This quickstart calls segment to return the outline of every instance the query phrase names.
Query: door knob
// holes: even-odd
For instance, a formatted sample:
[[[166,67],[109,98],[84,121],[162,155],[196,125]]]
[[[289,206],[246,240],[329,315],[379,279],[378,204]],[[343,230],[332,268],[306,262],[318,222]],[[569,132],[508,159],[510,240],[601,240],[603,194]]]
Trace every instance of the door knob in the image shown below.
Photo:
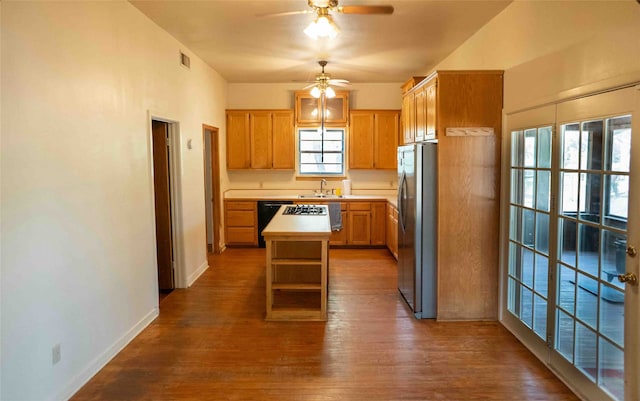
[[[630,245],[630,246],[627,247],[626,252],[629,256],[634,257],[637,255],[637,251],[636,248]]]
[[[623,283],[627,283],[631,285],[636,285],[637,283],[637,278],[635,274],[627,272],[627,273],[619,275],[618,276],[618,280]]]

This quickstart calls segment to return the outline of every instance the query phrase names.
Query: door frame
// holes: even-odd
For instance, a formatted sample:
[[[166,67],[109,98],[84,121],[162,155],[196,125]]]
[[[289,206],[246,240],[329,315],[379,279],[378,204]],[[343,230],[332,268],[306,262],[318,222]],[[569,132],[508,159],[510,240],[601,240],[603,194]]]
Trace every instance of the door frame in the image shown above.
[[[205,124],[202,125],[203,145],[203,158],[205,189],[204,193],[205,197],[205,208],[207,207],[207,203],[212,202],[212,216],[211,221],[207,221],[204,229],[208,231],[208,225],[213,224],[213,234],[212,253],[217,254],[222,253],[221,240],[221,207],[220,182],[220,163],[219,140],[219,128]],[[211,182],[207,182],[207,148],[206,143],[207,132],[210,132],[209,136],[210,142],[211,170]],[[212,199],[208,199],[206,189],[208,185],[211,185],[212,195]],[[205,248],[208,252],[208,240]]]
[[[640,285],[626,285],[625,294],[633,292],[636,302],[625,302],[624,309],[625,316],[633,316],[635,328],[625,324],[625,371],[640,372],[640,317]],[[640,188],[640,114],[632,119],[631,161],[630,172],[631,170],[629,188]],[[629,221],[640,221],[640,190],[630,191],[628,214]],[[625,382],[625,400],[634,400],[640,398],[640,384],[638,380]],[[627,243],[638,248],[640,245],[640,227],[634,225],[627,228]],[[626,272],[630,272],[640,277],[640,256],[633,257],[627,254],[626,261]],[[634,87],[635,97],[634,111],[639,114],[640,110],[640,83]]]
[[[156,233],[154,180],[153,163],[153,143],[152,120],[160,121],[168,124],[169,148],[169,171],[170,189],[173,251],[174,255],[174,288],[187,288],[186,275],[184,269],[184,250],[183,231],[181,191],[180,145],[180,124],[178,120],[164,116],[160,113],[148,109],[147,116],[147,144],[149,176],[148,177],[149,187],[151,219],[153,240],[152,247],[155,251],[157,242]],[[153,252],[154,265],[157,270],[157,254]],[[154,271],[156,289],[158,286],[157,271]]]

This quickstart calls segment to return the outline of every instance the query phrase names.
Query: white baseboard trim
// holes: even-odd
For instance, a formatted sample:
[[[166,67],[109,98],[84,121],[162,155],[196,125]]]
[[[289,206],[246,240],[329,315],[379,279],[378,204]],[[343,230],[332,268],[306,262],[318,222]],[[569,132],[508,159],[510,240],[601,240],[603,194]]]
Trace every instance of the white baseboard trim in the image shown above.
[[[77,375],[68,383],[59,394],[51,399],[53,400],[68,400],[79,390],[129,343],[154,320],[159,316],[159,307],[154,307],[151,311],[101,354],[93,360]]]
[[[187,288],[192,286],[191,285],[209,268],[208,262],[206,259],[195,272],[190,275],[187,279]]]

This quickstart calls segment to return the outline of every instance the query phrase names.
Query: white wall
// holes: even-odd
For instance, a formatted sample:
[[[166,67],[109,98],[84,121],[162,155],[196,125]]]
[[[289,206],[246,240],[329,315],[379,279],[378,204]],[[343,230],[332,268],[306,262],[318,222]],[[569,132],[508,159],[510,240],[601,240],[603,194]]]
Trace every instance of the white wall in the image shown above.
[[[6,2],[1,2],[1,174],[1,350],[1,400],[39,400],[67,398],[157,314],[158,299],[150,155],[148,112],[180,121],[181,209],[186,276],[192,276],[206,266],[202,147],[202,123],[224,128],[226,81],[191,53],[191,70],[179,66],[179,51],[186,49],[127,2]],[[61,345],[62,361],[52,367],[52,348],[56,343]],[[188,138],[193,139],[193,150],[185,148]]]
[[[634,81],[640,79],[640,5],[634,0],[572,1],[515,1],[444,60],[437,65],[436,69],[504,69],[504,97],[505,111],[509,112]]]
[[[232,109],[294,109],[294,92],[305,87],[306,83],[279,83],[273,84],[229,83],[228,88],[227,108]],[[318,181],[310,180],[296,180],[294,172],[247,171],[223,171],[223,191],[229,189],[277,189],[306,191],[312,189],[319,189]],[[401,109],[401,94],[400,87],[402,83],[353,83],[347,88],[350,92],[350,109]],[[396,171],[374,170],[347,170],[346,177],[352,180],[352,187],[354,191],[363,190],[389,190],[395,188],[397,180]],[[340,186],[340,182],[329,182],[328,189]],[[224,169],[226,159],[221,163]]]

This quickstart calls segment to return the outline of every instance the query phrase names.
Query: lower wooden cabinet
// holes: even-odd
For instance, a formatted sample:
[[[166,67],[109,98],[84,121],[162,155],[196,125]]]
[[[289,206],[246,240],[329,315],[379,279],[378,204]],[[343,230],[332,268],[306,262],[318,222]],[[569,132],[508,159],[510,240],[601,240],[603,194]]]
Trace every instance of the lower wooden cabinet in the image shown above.
[[[258,246],[257,225],[257,203],[254,201],[225,201],[225,239],[226,245],[231,246],[237,245],[240,246]]]
[[[386,245],[386,208],[387,202],[371,202],[371,245],[375,245],[382,246]]]
[[[341,201],[341,207],[342,229],[338,231],[332,231],[329,241],[330,246],[386,246],[388,241],[387,224],[387,201],[379,201],[364,202],[356,201]],[[225,241],[227,246],[258,246],[257,201],[225,200]],[[308,201],[297,200],[293,203],[302,204],[326,204],[330,202],[325,200],[320,201],[316,200]]]
[[[332,231],[329,243],[332,246],[386,246],[386,201],[361,202],[359,201],[342,201],[341,205],[342,229],[338,231]],[[315,200],[311,203],[318,204],[326,204],[328,201],[319,201]],[[294,203],[303,204],[312,202],[306,201],[297,201]]]
[[[350,202],[349,206],[348,221],[348,245],[371,245],[371,202]]]
[[[386,244],[389,250],[396,260],[398,259],[398,213],[397,208],[390,204],[387,204],[386,211]]]
[[[342,229],[338,231],[332,231],[329,241],[329,245],[336,245],[340,246],[343,245],[347,245],[348,239],[348,204],[345,202],[341,202],[341,211]]]

